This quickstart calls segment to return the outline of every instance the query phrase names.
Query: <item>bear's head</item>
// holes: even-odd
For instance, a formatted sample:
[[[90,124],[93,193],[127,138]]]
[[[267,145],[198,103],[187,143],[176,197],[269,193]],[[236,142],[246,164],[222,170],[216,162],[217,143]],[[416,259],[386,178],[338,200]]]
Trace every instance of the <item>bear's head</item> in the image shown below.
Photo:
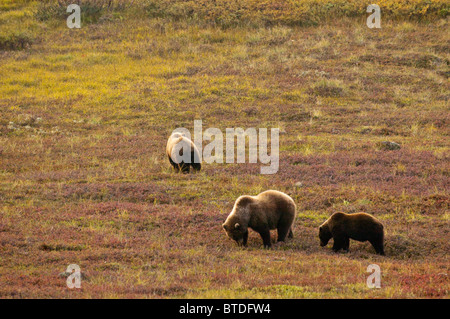
[[[244,237],[244,236],[248,231],[247,227],[246,227],[238,222],[234,223],[229,223],[229,220],[222,225],[222,226],[226,233],[228,237],[236,241],[236,242],[239,246],[243,245]]]
[[[232,211],[222,226],[226,233],[228,237],[236,241],[238,245],[244,245],[244,237],[246,237],[248,233],[248,227],[252,208],[250,207],[253,201],[253,199],[249,196],[244,196],[239,197],[236,201]]]
[[[332,237],[331,231],[329,229],[328,225],[324,224],[319,227],[319,231],[320,245],[322,247],[327,245],[329,241]]]

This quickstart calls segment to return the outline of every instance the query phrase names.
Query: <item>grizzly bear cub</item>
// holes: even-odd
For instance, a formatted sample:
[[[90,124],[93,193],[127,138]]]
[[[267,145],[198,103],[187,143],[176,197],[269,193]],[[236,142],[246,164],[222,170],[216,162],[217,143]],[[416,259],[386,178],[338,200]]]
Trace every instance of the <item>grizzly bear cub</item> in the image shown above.
[[[384,255],[384,233],[383,224],[374,217],[365,213],[356,213],[352,214],[340,213],[335,213],[319,227],[320,246],[324,247],[332,237],[334,241],[332,249],[336,252],[342,249],[349,251],[349,239],[353,239],[359,241],[369,241],[374,248],[377,254]]]
[[[281,192],[273,190],[268,190],[256,196],[240,196],[235,203],[232,211],[222,226],[229,238],[233,239],[240,245],[246,246],[248,237],[248,227],[259,233],[263,241],[264,247],[271,247],[271,243],[270,230],[277,229],[278,237],[277,242],[284,241],[286,237],[293,238],[292,226],[296,213],[296,205],[290,196]]]
[[[170,163],[177,172],[181,170],[184,173],[189,173],[191,166],[195,171],[199,171],[201,168],[200,157],[198,149],[194,143],[188,138],[184,134],[176,132],[171,135],[168,140],[166,148],[166,153],[169,159]],[[187,149],[188,153],[184,154]]]

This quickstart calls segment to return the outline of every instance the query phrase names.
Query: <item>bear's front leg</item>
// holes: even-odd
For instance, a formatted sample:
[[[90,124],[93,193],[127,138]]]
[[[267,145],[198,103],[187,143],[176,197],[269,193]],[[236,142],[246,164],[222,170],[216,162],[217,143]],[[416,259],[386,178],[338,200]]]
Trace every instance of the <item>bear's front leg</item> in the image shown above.
[[[332,249],[334,252],[338,252],[341,249],[345,247],[345,238],[339,237],[334,237],[333,240],[334,241]]]
[[[265,248],[270,248],[271,246],[271,239],[270,232],[269,228],[266,228],[261,230],[260,229],[259,233],[263,241],[264,247]]]
[[[247,245],[248,235],[248,231],[246,231],[243,236],[243,246],[246,247]]]

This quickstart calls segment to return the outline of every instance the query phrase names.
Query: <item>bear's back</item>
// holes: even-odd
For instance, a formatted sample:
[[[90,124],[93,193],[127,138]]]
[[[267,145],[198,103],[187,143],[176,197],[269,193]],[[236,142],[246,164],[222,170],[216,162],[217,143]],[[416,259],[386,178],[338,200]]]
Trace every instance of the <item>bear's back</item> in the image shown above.
[[[341,213],[334,213],[330,218],[328,224],[331,230],[336,227],[345,230],[346,233],[355,239],[359,239],[364,240],[364,239],[383,232],[383,226],[380,221],[373,216],[369,214],[365,213],[355,213],[351,214]]]
[[[295,211],[296,207],[295,203],[293,200],[290,196],[284,193],[274,190],[269,190],[264,192],[263,192],[256,196],[255,197],[255,198],[263,203],[263,204],[272,206],[274,205],[279,210],[288,211],[294,209]]]

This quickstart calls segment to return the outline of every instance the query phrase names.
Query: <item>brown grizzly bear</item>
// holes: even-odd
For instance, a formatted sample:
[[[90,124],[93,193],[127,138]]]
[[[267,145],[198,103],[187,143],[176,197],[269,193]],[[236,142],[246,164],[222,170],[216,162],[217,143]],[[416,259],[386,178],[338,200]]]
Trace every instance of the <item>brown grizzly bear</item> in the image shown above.
[[[319,227],[320,246],[324,247],[332,237],[334,241],[332,249],[336,252],[341,249],[348,250],[349,248],[349,239],[353,239],[359,241],[369,241],[375,249],[377,254],[384,255],[384,231],[382,223],[371,215],[364,213],[356,213],[352,214],[340,213],[335,213]]]
[[[292,226],[296,213],[296,206],[292,198],[286,194],[273,190],[268,190],[256,196],[241,196],[237,199],[231,212],[222,226],[230,238],[234,240],[240,245],[247,246],[248,232],[248,227],[259,233],[263,241],[264,247],[271,247],[271,243],[270,230],[277,229],[278,237],[277,242],[284,241],[286,237],[293,238]]]
[[[188,138],[184,134],[176,132],[171,135],[168,140],[166,148],[166,153],[169,159],[170,163],[177,172],[181,170],[184,173],[189,173],[191,166],[195,171],[199,171],[201,167],[199,152],[195,144]],[[187,149],[188,153],[184,154]]]

